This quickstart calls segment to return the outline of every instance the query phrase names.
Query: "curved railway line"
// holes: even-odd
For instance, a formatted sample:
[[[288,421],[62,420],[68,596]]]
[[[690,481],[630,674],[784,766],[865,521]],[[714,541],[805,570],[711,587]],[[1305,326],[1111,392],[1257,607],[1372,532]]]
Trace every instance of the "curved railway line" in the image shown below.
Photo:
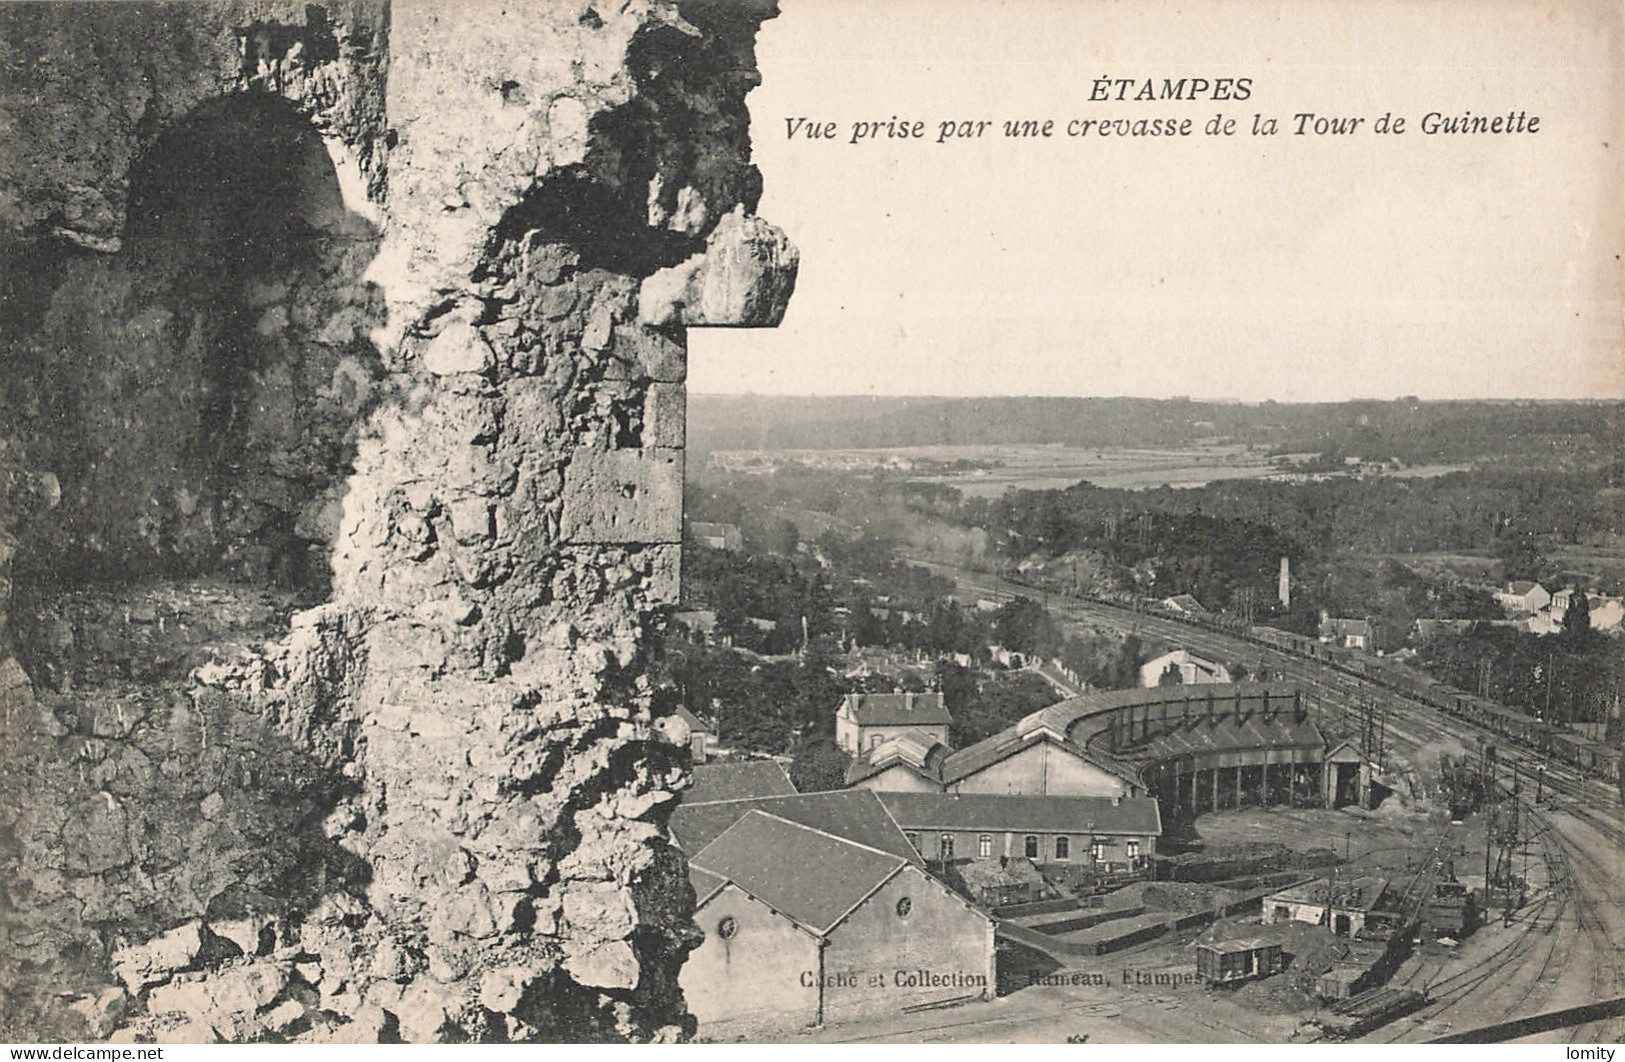
[[[1479,1010],[1487,1000],[1503,1015],[1534,1014],[1566,991],[1569,1003],[1597,1001],[1625,993],[1625,892],[1619,884],[1625,865],[1625,818],[1620,805],[1622,790],[1459,713],[1448,713],[1409,690],[1340,668],[1334,662],[1298,654],[1246,636],[1113,604],[1021,587],[1025,593],[1043,593],[1050,609],[1062,618],[1148,634],[1193,650],[1233,660],[1258,661],[1253,673],[1277,675],[1304,688],[1325,722],[1354,720],[1367,703],[1384,707],[1384,745],[1404,757],[1428,745],[1474,752],[1481,743],[1496,745],[1501,787],[1516,789],[1537,830],[1547,885],[1524,917],[1524,929],[1489,956],[1460,971],[1423,982],[1433,1000],[1414,1020],[1372,1035],[1399,1039],[1416,1033],[1471,998]],[[1625,1020],[1609,1019],[1549,1035],[1560,1040],[1593,1042],[1619,1039]],[[996,601],[1016,594],[991,579],[932,563],[963,587]],[[1537,807],[1527,791],[1539,772],[1542,803]]]

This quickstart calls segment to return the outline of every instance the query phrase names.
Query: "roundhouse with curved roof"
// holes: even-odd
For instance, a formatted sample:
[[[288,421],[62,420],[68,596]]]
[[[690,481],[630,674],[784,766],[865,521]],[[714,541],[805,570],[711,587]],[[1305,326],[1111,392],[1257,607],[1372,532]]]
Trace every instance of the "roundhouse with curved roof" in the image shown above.
[[[1369,784],[1369,767],[1354,747],[1332,740],[1312,717],[1301,689],[1289,684],[1218,683],[1089,693],[1057,702],[964,749],[952,750],[934,735],[915,731],[895,737],[860,755],[847,772],[846,785],[884,792],[940,792],[1041,796],[1158,797],[1168,815],[1192,814],[1247,804],[1336,804],[1360,799]]]

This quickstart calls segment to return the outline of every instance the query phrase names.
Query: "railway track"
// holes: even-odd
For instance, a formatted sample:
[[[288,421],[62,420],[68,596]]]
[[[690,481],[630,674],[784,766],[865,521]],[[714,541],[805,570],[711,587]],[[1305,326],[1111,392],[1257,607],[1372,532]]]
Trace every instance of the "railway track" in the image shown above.
[[[1099,601],[1045,593],[1049,608],[1061,617],[1108,626],[1114,629],[1145,632],[1188,648],[1234,660],[1257,660],[1260,669],[1307,688],[1338,714],[1355,712],[1368,700],[1405,711],[1389,713],[1387,733],[1414,749],[1428,740],[1482,740],[1496,744],[1502,762],[1532,779],[1537,770],[1544,770],[1545,785],[1585,806],[1598,828],[1625,845],[1625,820],[1618,808],[1618,790],[1560,761],[1553,760],[1471,720],[1448,714],[1414,696],[1338,669],[1334,664],[1252,640],[1247,637]],[[932,569],[952,575],[957,582],[995,600],[1009,600],[1019,593],[941,564],[930,564]],[[1408,727],[1426,731],[1425,735],[1410,733]]]
[[[1572,899],[1569,889],[1553,886],[1549,853],[1542,852],[1548,863],[1548,886],[1542,893],[1537,904],[1524,913],[1525,923],[1517,935],[1467,967],[1445,975],[1443,963],[1434,969],[1430,978],[1425,961],[1397,986],[1421,990],[1430,1000],[1404,1024],[1379,1029],[1365,1038],[1367,1042],[1397,1043],[1411,1037],[1432,1035],[1421,1031],[1423,1026],[1438,1027],[1440,1019],[1465,1002],[1481,1004],[1508,983],[1516,996],[1503,1005],[1505,1014],[1538,1010],[1556,983],[1548,976],[1553,967],[1563,968],[1560,954],[1566,957],[1572,949],[1574,935],[1558,932]],[[1544,948],[1539,968],[1519,992],[1517,982],[1506,980],[1507,972],[1523,964],[1528,956]],[[1488,985],[1489,993],[1477,994]]]
[[[1582,940],[1589,952],[1584,991],[1590,1002],[1625,993],[1625,932],[1621,932],[1620,871],[1625,868],[1625,822],[1618,789],[1461,715],[1448,713],[1418,697],[1337,668],[1333,663],[1288,652],[1241,636],[1105,603],[1047,594],[1048,606],[1063,619],[1146,634],[1225,659],[1257,662],[1256,670],[1300,685],[1311,695],[1313,708],[1347,723],[1370,702],[1386,708],[1385,737],[1401,757],[1434,743],[1454,743],[1469,750],[1493,742],[1502,773],[1512,773],[1513,786],[1540,827],[1542,859],[1549,881],[1523,932],[1489,958],[1426,986],[1443,1001],[1422,1012],[1429,1022],[1468,999],[1496,1001],[1502,1014],[1537,1013],[1557,991],[1564,974],[1580,956]],[[1503,1005],[1493,994],[1496,975],[1539,955],[1532,977],[1520,978]],[[1569,1041],[1617,1039],[1622,1022],[1616,1019],[1584,1025],[1568,1031]],[[1016,592],[934,564],[980,595],[1000,601],[1016,596]],[[1534,807],[1526,788],[1538,775],[1543,807]]]

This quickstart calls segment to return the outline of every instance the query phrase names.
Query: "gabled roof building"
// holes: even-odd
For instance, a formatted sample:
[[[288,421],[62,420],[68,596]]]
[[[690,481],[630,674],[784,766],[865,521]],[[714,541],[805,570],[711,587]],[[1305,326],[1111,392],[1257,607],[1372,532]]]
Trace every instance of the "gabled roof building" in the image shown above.
[[[1210,683],[1230,683],[1232,679],[1230,673],[1224,664],[1197,655],[1186,649],[1177,649],[1154,658],[1141,666],[1141,687],[1150,688],[1162,685],[1192,685]]]
[[[1319,632],[1320,641],[1344,648],[1361,649],[1374,649],[1374,629],[1369,619],[1361,618],[1345,618],[1323,617],[1320,623]]]
[[[848,693],[836,709],[835,727],[837,744],[850,755],[857,756],[875,748],[891,739],[913,731],[945,744],[949,741],[949,730],[952,720],[940,692],[896,692],[892,693]]]
[[[684,805],[753,798],[793,796],[798,793],[783,766],[772,760],[736,760],[711,763],[697,763],[693,769],[693,782],[683,795]]]
[[[1134,772],[1069,740],[1066,735],[1071,719],[1062,708],[1068,701],[1026,716],[1016,724],[963,749],[951,752],[944,743],[926,744],[926,736],[918,733],[880,744],[849,766],[846,784],[880,791],[990,793],[1008,795],[1133,796],[1144,792]]]
[[[913,859],[752,807],[688,858],[696,900],[695,920],[706,938],[687,960],[679,977],[687,1003],[700,1022],[702,1035],[724,1036],[767,1029],[787,1029],[880,1014],[900,1014],[905,1007],[993,997],[995,981],[994,921],[923,871]]]

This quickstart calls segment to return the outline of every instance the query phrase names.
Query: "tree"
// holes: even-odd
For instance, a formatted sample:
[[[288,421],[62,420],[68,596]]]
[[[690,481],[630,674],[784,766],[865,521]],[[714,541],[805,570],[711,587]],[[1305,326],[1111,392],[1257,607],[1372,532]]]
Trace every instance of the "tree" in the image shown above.
[[[1562,624],[1562,635],[1565,641],[1581,641],[1587,638],[1591,633],[1589,600],[1583,590],[1575,589],[1571,594],[1571,600],[1565,612]]]
[[[850,759],[836,744],[832,738],[821,737],[801,742],[796,749],[789,772],[791,780],[797,790],[804,793],[829,791],[843,788]]]
[[[1526,533],[1511,535],[1500,540],[1495,549],[1496,556],[1501,565],[1503,577],[1508,581],[1527,580],[1540,580],[1549,563],[1530,534]]]
[[[1002,606],[994,615],[994,634],[1005,648],[1030,655],[1051,656],[1060,642],[1059,627],[1042,604],[1025,597],[1016,597]]]
[[[981,682],[975,697],[962,712],[955,713],[951,731],[954,747],[962,748],[983,739],[1015,723],[1026,716],[1056,702],[1057,695],[1052,687],[1037,674],[1029,671],[999,673]]]

